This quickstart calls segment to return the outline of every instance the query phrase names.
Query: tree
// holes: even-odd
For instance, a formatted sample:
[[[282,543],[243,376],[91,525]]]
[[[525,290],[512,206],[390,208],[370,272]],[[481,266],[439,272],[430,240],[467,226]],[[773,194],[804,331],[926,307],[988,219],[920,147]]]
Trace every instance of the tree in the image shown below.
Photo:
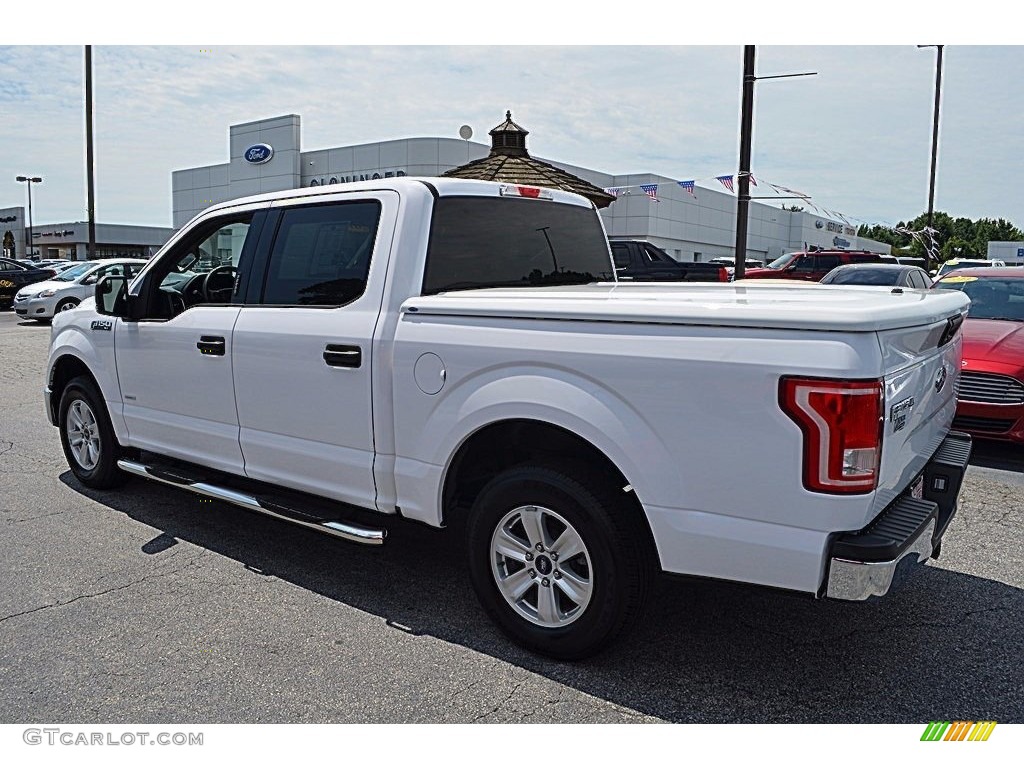
[[[1024,233],[1008,220],[983,218],[975,221],[965,217],[953,218],[944,212],[936,211],[933,215],[934,243],[931,256],[942,261],[952,258],[983,258],[987,256],[988,241],[1024,241]],[[926,243],[933,243],[925,231],[927,227],[927,214],[922,214],[907,222],[899,222],[895,228],[862,225],[858,230],[859,235],[890,244],[894,254],[907,254],[919,257],[928,257]]]
[[[941,261],[947,261],[951,259],[970,258],[979,258],[984,256],[984,254],[979,254],[975,248],[973,243],[955,235],[944,243],[941,248]]]

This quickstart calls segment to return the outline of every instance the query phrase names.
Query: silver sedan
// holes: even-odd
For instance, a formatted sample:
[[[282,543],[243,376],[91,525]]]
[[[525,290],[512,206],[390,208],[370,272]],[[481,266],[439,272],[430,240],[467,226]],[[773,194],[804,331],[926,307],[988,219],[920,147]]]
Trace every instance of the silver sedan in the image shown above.
[[[138,273],[147,261],[140,259],[104,259],[81,263],[65,270],[52,279],[24,287],[15,295],[13,305],[17,316],[48,323],[57,313],[71,309],[93,294],[95,285],[101,277],[109,275],[126,275],[130,277]]]

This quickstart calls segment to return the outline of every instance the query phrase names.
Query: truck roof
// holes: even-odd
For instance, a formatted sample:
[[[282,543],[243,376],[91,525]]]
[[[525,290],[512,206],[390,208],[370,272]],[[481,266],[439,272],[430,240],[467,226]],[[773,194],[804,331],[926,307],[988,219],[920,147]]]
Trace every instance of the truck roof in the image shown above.
[[[425,186],[434,196],[475,196],[498,197],[508,195],[531,198],[532,194],[520,194],[515,191],[542,189],[545,198],[556,202],[593,208],[593,203],[583,196],[569,192],[527,185],[453,178],[404,176],[315,186],[260,194],[217,203],[207,208],[204,212],[263,202],[270,202],[331,195],[342,193],[390,190],[402,192],[404,190],[422,192]]]

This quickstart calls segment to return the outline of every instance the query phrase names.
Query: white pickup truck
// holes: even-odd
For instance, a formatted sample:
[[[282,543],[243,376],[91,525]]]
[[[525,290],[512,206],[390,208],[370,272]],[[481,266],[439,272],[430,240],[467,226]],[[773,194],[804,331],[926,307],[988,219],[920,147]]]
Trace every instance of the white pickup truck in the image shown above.
[[[657,571],[736,581],[852,601],[886,593],[897,568],[936,556],[955,507],[970,448],[969,437],[951,432],[967,298],[960,292],[818,286],[640,283],[617,284],[606,236],[595,208],[582,197],[546,189],[461,180],[398,178],[276,193],[215,205],[181,229],[137,277],[104,277],[91,301],[54,319],[44,400],[74,475],[87,487],[108,488],[132,473],[366,544],[382,544],[388,516],[464,531],[468,573],[484,607],[506,633],[533,650],[563,659],[594,654],[634,622]]]

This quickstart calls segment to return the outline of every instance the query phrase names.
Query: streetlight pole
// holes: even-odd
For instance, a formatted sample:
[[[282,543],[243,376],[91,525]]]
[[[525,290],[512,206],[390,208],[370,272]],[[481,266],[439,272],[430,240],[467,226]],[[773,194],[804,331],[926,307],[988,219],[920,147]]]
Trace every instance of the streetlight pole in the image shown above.
[[[15,178],[19,182],[23,182],[27,183],[28,191],[28,212],[29,214],[28,227],[26,234],[26,258],[30,259],[33,248],[32,235],[33,224],[32,219],[32,198],[31,187],[32,183],[40,183],[44,180],[40,177],[18,176]]]
[[[933,124],[929,191],[927,215],[927,224],[929,241],[933,247],[926,250],[926,258],[928,269],[933,268],[932,250],[937,243],[933,230],[934,195],[936,175],[940,104],[943,45],[918,45],[919,48],[933,47],[937,48],[936,69],[936,75],[934,97]]]

